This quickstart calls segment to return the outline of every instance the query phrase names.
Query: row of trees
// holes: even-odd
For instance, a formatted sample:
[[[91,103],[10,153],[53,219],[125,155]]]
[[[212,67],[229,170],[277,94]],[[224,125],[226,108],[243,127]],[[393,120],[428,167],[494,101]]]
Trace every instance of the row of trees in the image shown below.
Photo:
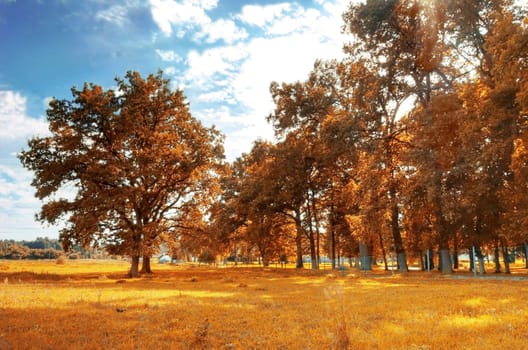
[[[440,2],[408,0],[373,0],[353,5],[343,14],[344,30],[352,38],[344,47],[346,59],[316,62],[306,81],[270,84],[275,110],[267,118],[276,131],[276,142],[256,141],[252,150],[230,164],[223,162],[222,135],[193,118],[181,90],[172,91],[161,73],[144,78],[132,71],[122,80],[117,78],[117,91],[86,84],[82,90],[72,89],[73,100],[53,100],[47,112],[52,136],[32,139],[20,156],[23,165],[33,171],[37,197],[45,201],[38,218],[45,222],[66,221],[60,237],[66,249],[73,243],[103,245],[113,253],[131,255],[130,276],[139,275],[139,258],[143,258],[142,272],[150,273],[150,259],[162,242],[195,255],[213,252],[227,256],[257,250],[264,264],[283,256],[295,256],[297,268],[303,267],[303,255],[310,254],[313,268],[318,268],[321,254],[328,254],[334,263],[337,257],[363,256],[362,262],[367,268],[373,255],[387,256],[389,250],[395,252],[400,270],[406,271],[410,253],[437,248],[442,272],[452,272],[451,253],[470,246],[477,247],[477,256],[482,259],[481,248],[488,246],[507,254],[508,245],[528,242],[526,229],[528,160],[526,125],[528,106],[528,22],[526,15],[507,0],[448,0]]]
[[[306,81],[291,83],[271,83],[271,91],[276,107],[267,119],[275,128],[277,143],[257,142],[250,153],[238,159],[233,165],[230,178],[224,182],[224,197],[219,204],[216,227],[227,227],[222,233],[226,243],[238,238],[257,247],[265,260],[278,255],[295,240],[298,267],[302,267],[302,255],[309,252],[313,268],[318,268],[321,245],[335,263],[336,256],[387,256],[389,248],[395,253],[400,271],[407,271],[408,251],[422,255],[430,249],[439,251],[439,269],[451,273],[458,250],[474,246],[483,267],[482,247],[493,247],[496,258],[496,267],[499,271],[498,251],[508,256],[508,245],[527,244],[527,179],[526,131],[528,112],[528,22],[526,14],[509,2],[496,0],[424,2],[387,0],[352,4],[344,15],[344,31],[353,38],[345,47],[346,57],[343,61],[317,62]],[[505,269],[509,272],[508,259],[504,259]]]

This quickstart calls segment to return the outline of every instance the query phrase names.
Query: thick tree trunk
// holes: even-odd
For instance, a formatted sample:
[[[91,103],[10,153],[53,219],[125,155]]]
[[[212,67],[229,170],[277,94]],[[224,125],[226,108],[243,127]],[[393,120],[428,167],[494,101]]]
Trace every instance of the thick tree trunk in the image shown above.
[[[483,275],[486,273],[485,269],[484,260],[484,256],[480,247],[481,246],[475,246],[475,253],[478,259],[479,270],[479,274]]]
[[[397,261],[400,273],[401,272],[408,272],[408,268],[406,260],[406,255],[405,251],[404,251],[397,254]]]
[[[368,270],[372,270],[372,258],[369,254],[369,250],[367,244],[363,243],[365,242],[361,242],[359,243],[360,257],[360,269],[365,271]]]
[[[152,273],[151,266],[151,260],[150,256],[143,255],[142,267],[140,273],[145,274],[150,274]]]
[[[130,269],[128,273],[128,276],[132,278],[140,276],[139,275],[139,256],[132,256],[131,259],[131,265]]]
[[[449,250],[444,248],[445,249],[440,249],[439,253],[439,257],[440,263],[439,262],[440,271],[443,273],[453,273],[452,268]]]

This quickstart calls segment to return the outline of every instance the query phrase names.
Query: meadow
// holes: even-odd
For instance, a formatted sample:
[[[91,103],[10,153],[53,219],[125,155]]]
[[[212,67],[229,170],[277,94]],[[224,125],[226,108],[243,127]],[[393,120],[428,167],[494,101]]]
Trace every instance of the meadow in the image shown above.
[[[51,261],[0,261],[0,349],[362,349],[526,349],[528,342],[528,281],[519,276],[497,279],[491,272],[487,278],[474,278],[468,272],[445,276],[435,272],[410,272],[403,275],[377,271],[365,273],[352,269],[342,272],[297,270],[287,268],[182,266],[154,264],[154,275],[133,279],[124,278],[129,264],[123,261],[66,261],[63,265]]]

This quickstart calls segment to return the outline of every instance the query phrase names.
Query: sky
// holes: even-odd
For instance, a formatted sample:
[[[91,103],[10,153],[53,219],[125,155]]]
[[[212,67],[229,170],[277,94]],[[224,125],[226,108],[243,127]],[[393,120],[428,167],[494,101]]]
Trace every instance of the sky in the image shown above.
[[[57,238],[59,227],[38,223],[34,218],[42,203],[34,197],[35,189],[30,185],[34,175],[22,167],[16,155],[27,146],[27,141],[32,137],[49,135],[45,114],[50,98],[71,99],[71,87],[81,88],[85,82],[92,82],[106,89],[116,88],[114,77],[123,77],[128,70],[138,71],[144,76],[162,70],[174,88],[181,88],[187,97],[192,114],[208,127],[214,125],[225,135],[226,158],[230,162],[249,150],[256,139],[273,140],[273,131],[266,118],[274,107],[269,90],[270,82],[292,82],[306,79],[316,59],[330,59],[343,57],[342,47],[347,38],[341,33],[342,14],[347,8],[349,0],[305,0],[291,1],[253,0],[247,1],[217,0],[0,0],[0,239],[31,240],[37,237]]]

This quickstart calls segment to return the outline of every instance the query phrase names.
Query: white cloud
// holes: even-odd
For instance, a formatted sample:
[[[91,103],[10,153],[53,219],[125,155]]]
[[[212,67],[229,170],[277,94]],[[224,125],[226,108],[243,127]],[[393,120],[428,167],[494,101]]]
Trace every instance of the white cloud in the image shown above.
[[[192,38],[194,41],[198,42],[203,39],[208,43],[214,43],[218,41],[223,41],[229,44],[241,39],[247,38],[249,33],[243,28],[239,28],[232,19],[220,19],[213,21],[206,12],[217,7],[218,1],[214,0],[184,0],[180,1],[170,0],[149,0],[152,17],[160,29],[167,36],[171,36],[174,30],[177,38],[183,38],[187,34],[191,32],[195,33]]]
[[[230,44],[238,40],[247,38],[248,34],[246,30],[242,28],[237,27],[234,21],[221,19],[214,22],[204,25],[202,31],[195,35],[195,39],[200,39],[206,37],[206,41],[209,43],[213,43],[220,40],[224,40],[226,43]]]
[[[269,5],[245,5],[239,14],[232,14],[213,20],[207,15],[204,3],[187,1],[150,0],[153,17],[163,8],[163,15],[157,22],[161,30],[170,35],[193,27],[195,32],[193,40],[202,40],[201,44],[217,43],[215,47],[205,46],[190,51],[185,59],[185,70],[179,84],[191,97],[191,107],[195,115],[207,124],[214,124],[226,134],[225,148],[228,159],[233,159],[241,153],[249,150],[256,139],[273,139],[273,131],[266,118],[274,107],[269,91],[271,81],[290,82],[307,79],[315,60],[339,58],[343,56],[342,49],[345,38],[341,36],[342,14],[347,8],[348,0],[324,1],[318,0],[319,7],[304,7],[295,2]],[[243,26],[261,28],[260,37],[253,31],[249,41]],[[173,12],[178,8],[188,8],[188,15]],[[211,1],[209,8],[215,7],[217,2]],[[219,46],[220,39],[225,43]]]
[[[34,135],[42,135],[48,133],[48,127],[47,122],[43,119],[34,119],[26,115],[26,105],[27,99],[19,93],[13,91],[5,90],[0,92],[0,125],[5,126],[0,129],[0,141],[7,140],[25,139]]]
[[[0,239],[6,238],[15,239],[31,239],[37,236],[56,236],[56,229],[46,229],[32,219],[38,210],[40,203],[34,196],[34,189],[30,186],[32,174],[23,168],[16,156],[19,151],[25,147],[26,140],[30,137],[38,135],[43,136],[48,134],[47,122],[43,119],[34,119],[27,115],[27,98],[15,91],[5,90],[0,92],[0,123],[3,127],[0,131],[0,221],[3,225],[0,229]]]
[[[242,8],[242,13],[237,17],[241,20],[251,25],[254,25],[259,27],[263,27],[279,18],[283,17],[288,12],[291,10],[291,5],[288,3],[280,3],[282,4],[277,4],[265,6],[257,5],[247,5]]]
[[[223,102],[229,104],[235,104],[236,102],[229,91],[223,90],[218,90],[220,91],[215,91],[203,93],[198,96],[197,100],[201,102]]]
[[[154,20],[163,33],[169,36],[172,34],[172,26],[184,27],[201,26],[211,23],[211,19],[206,15],[205,11],[215,8],[217,5],[217,1],[213,0],[208,1],[190,0],[179,1],[169,0],[149,0],[149,4],[151,8],[151,14]]]
[[[117,25],[122,26],[128,22],[128,17],[130,9],[136,8],[140,6],[139,0],[126,0],[123,4],[113,5],[103,10],[98,11],[95,16],[96,21],[97,20],[109,22]]]
[[[187,61],[188,68],[185,75],[185,80],[194,87],[201,89],[209,89],[213,85],[217,85],[219,81],[224,84],[223,77],[227,75],[232,76],[238,68],[238,63],[248,56],[246,45],[238,44],[239,45],[219,47],[206,50],[201,53],[197,51],[190,51],[187,57]]]
[[[182,59],[180,55],[174,51],[172,50],[164,50],[156,49],[156,52],[161,59],[166,62],[178,62],[182,61]]]
[[[95,18],[98,20],[106,21],[112,23],[114,23],[120,26],[123,26],[127,20],[127,16],[128,12],[127,7],[119,5],[114,5],[107,9],[103,10],[97,12]]]

